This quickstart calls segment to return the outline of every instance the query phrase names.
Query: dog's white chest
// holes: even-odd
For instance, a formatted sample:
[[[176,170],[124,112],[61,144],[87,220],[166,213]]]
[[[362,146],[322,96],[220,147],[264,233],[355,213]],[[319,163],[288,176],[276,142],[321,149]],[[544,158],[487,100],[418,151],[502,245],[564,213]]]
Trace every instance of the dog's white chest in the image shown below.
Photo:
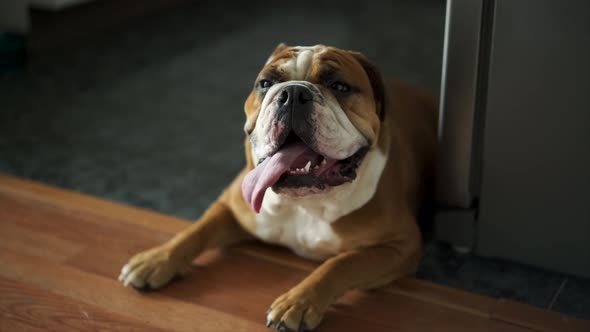
[[[319,260],[323,260],[338,253],[341,242],[339,237],[334,233],[330,224],[332,220],[326,220],[320,211],[306,209],[300,206],[296,206],[281,203],[279,197],[269,189],[265,196],[265,201],[260,212],[256,217],[256,233],[259,238],[264,241],[275,244],[279,244],[290,248],[299,255],[310,259]]]

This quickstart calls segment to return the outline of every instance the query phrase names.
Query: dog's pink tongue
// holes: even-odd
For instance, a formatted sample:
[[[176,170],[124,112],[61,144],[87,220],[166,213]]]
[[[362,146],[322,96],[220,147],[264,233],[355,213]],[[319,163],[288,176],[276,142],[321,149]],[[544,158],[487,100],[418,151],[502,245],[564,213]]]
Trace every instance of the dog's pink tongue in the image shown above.
[[[242,184],[242,191],[245,200],[257,214],[260,210],[265,192],[270,187],[275,184],[284,173],[288,171],[294,161],[309,149],[305,144],[299,142],[290,145],[278,151],[273,155],[265,160],[246,175]]]

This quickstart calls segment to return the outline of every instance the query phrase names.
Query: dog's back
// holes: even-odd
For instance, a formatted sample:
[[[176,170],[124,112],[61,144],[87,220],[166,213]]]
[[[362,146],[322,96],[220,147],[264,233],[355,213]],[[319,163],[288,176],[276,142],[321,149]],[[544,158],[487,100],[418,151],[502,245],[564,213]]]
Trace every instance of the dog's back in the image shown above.
[[[390,148],[390,158],[398,165],[403,185],[416,215],[431,208],[434,194],[434,183],[437,148],[438,100],[425,90],[397,80],[388,80],[386,84],[388,91],[388,105],[385,119],[392,130],[393,139]],[[394,160],[399,157],[402,160]]]

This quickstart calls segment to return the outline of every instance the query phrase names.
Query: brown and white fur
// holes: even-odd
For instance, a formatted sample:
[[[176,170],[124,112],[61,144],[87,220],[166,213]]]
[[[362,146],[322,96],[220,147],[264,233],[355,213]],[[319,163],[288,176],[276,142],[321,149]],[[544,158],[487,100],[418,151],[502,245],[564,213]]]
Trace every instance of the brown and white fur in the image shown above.
[[[195,257],[207,249],[225,246],[253,237],[272,243],[287,246],[299,255],[324,262],[305,279],[273,302],[267,314],[267,325],[282,330],[309,330],[317,327],[329,306],[347,290],[356,288],[365,289],[379,287],[414,271],[419,261],[421,249],[421,238],[416,219],[425,188],[433,174],[436,148],[437,102],[427,94],[413,87],[396,81],[384,82],[376,68],[360,53],[318,45],[311,47],[290,47],[280,44],[272,54],[258,77],[257,82],[270,73],[276,77],[273,86],[262,93],[259,87],[254,88],[245,103],[247,137],[245,141],[246,166],[230,185],[196,222],[164,244],[136,255],[123,267],[120,278],[127,286],[160,288],[176,275],[184,272]],[[355,180],[324,190],[309,190],[305,188],[267,189],[259,213],[254,213],[244,198],[241,188],[245,176],[264,158],[280,148],[280,141],[273,115],[277,110],[273,104],[282,88],[290,84],[298,84],[312,91],[315,115],[313,149],[322,155],[343,160],[365,146],[368,150],[359,166]],[[354,86],[353,94],[340,95],[324,82],[327,73]]]

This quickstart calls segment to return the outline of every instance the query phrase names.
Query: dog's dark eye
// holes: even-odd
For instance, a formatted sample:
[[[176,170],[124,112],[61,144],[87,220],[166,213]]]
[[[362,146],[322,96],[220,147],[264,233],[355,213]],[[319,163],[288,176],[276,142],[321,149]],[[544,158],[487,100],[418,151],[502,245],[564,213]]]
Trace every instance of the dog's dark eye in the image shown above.
[[[334,90],[342,93],[346,93],[350,91],[350,87],[346,84],[341,82],[335,82],[330,85],[330,88]]]
[[[265,79],[263,79],[258,82],[258,87],[263,90],[265,90],[271,87],[274,83],[272,81]]]

